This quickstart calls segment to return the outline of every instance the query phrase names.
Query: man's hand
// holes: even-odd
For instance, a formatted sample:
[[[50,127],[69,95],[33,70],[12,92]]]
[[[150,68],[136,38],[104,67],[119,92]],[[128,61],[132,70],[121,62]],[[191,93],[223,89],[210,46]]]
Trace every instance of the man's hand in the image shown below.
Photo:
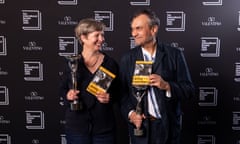
[[[137,127],[135,128],[140,128],[142,123],[142,120],[145,118],[143,114],[142,115],[138,114],[134,111],[134,113],[133,111],[129,117],[130,121]]]
[[[150,86],[154,86],[158,87],[158,88],[163,90],[170,91],[170,87],[169,83],[164,80],[160,75],[155,74],[151,74],[149,77],[150,81]]]

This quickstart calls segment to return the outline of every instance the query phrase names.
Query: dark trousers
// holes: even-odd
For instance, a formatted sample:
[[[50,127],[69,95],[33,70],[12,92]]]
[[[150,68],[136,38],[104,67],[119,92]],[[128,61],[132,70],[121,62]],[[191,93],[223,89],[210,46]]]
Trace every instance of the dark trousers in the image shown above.
[[[139,137],[140,136],[134,136],[133,128],[136,128],[132,125],[129,127],[133,127],[129,129],[131,130],[130,131],[130,136],[131,144],[165,144],[166,134],[166,130],[162,123],[162,121],[161,119],[158,119],[154,120],[150,120],[146,121],[143,123],[144,135]]]
[[[149,126],[149,144],[165,144],[165,138],[166,136],[165,129],[163,125],[161,120],[152,120],[154,121],[150,121]]]

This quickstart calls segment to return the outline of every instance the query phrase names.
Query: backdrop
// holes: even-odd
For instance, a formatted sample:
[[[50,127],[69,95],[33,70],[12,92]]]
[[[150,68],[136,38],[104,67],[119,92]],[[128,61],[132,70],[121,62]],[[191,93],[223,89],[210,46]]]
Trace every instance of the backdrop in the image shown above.
[[[189,101],[183,103],[184,114],[182,120],[182,144],[240,144],[240,58],[240,0],[234,0],[86,0],[0,0],[0,144],[66,144],[63,128],[65,122],[62,98],[58,96],[58,88],[59,78],[62,74],[63,57],[72,54],[79,52],[79,44],[74,35],[74,28],[81,18],[91,17],[104,22],[107,27],[105,32],[106,42],[102,50],[118,61],[123,53],[135,46],[130,34],[130,17],[136,9],[149,8],[155,11],[161,20],[159,36],[160,40],[183,50],[195,85],[197,89],[197,95]],[[118,110],[115,111],[118,118],[118,144],[128,144],[128,137],[125,124],[122,120]]]

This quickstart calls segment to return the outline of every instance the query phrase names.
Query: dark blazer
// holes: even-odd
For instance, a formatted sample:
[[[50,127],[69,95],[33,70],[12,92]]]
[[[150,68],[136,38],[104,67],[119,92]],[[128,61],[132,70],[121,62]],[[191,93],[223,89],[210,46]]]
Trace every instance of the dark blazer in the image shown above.
[[[162,121],[166,131],[165,142],[167,144],[177,144],[179,140],[180,130],[180,117],[182,113],[180,105],[182,100],[187,99],[193,96],[195,92],[193,83],[192,83],[189,71],[183,54],[181,50],[162,44],[158,44],[156,54],[156,58],[152,69],[152,73],[160,75],[165,81],[169,82],[171,89],[171,98],[166,97],[166,91],[162,90],[158,88],[154,87],[154,89],[162,118]],[[127,121],[128,119],[128,115],[131,110],[134,110],[137,102],[135,97],[132,94],[132,87],[131,83],[132,81],[132,77],[135,67],[135,60],[143,60],[143,56],[142,52],[141,47],[137,47],[132,49],[122,57],[120,64],[120,77],[122,85],[122,89],[121,91],[123,96],[122,105],[122,111],[124,116]],[[142,142],[136,142],[138,143],[147,144],[147,137],[146,137],[145,141],[142,137],[140,140]],[[129,122],[130,132],[133,131],[133,126]],[[144,122],[147,128],[148,127],[148,123],[146,119]]]

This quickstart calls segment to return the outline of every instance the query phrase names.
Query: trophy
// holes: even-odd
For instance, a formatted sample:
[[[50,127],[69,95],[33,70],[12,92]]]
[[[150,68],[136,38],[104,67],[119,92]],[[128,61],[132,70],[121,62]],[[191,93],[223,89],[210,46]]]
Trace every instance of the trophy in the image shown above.
[[[78,61],[81,57],[81,55],[73,55],[69,56],[66,56],[66,57],[68,60],[68,64],[71,71],[72,84],[72,88],[73,90],[77,90],[77,81],[76,72],[78,68]],[[74,111],[77,111],[82,109],[83,107],[82,101],[78,100],[80,99],[77,99],[73,100],[70,104],[70,109]]]
[[[147,92],[147,88],[146,86],[142,87],[137,87],[133,86],[133,94],[135,97],[137,101],[137,103],[135,111],[137,115],[142,115],[142,108],[141,103],[142,105],[142,99],[146,93]],[[136,127],[134,130],[134,135],[137,136],[141,136],[145,133],[143,133],[143,129],[140,128],[142,127]]]

